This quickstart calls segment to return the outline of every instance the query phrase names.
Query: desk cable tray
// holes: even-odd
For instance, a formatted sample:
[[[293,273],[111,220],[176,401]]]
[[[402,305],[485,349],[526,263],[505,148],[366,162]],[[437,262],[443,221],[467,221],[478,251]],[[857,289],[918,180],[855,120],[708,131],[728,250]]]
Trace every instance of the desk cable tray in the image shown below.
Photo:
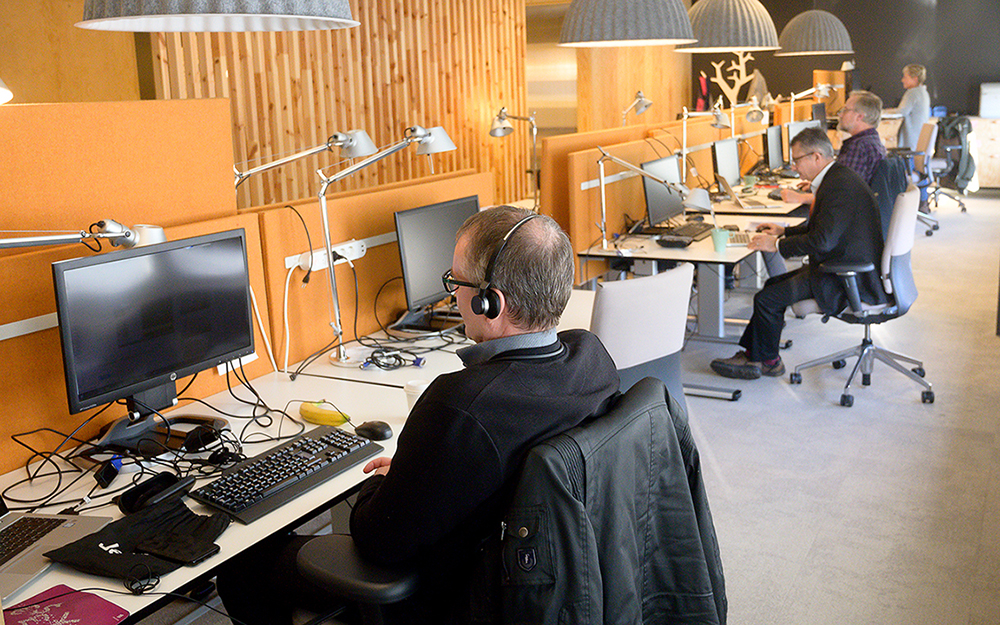
[[[248,524],[357,464],[383,451],[381,445],[331,426],[320,426],[301,434],[281,445],[240,463],[224,471],[218,479],[191,492],[190,496],[194,499],[226,513],[243,524]]]

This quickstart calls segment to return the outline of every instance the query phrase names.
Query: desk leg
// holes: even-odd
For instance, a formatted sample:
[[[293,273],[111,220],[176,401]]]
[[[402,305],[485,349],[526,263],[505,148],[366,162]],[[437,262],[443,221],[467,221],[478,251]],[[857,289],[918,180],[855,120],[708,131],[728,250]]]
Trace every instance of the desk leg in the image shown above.
[[[698,319],[697,338],[720,339],[725,339],[724,296],[725,291],[724,276],[724,265],[716,263],[699,263],[697,280],[698,286]]]

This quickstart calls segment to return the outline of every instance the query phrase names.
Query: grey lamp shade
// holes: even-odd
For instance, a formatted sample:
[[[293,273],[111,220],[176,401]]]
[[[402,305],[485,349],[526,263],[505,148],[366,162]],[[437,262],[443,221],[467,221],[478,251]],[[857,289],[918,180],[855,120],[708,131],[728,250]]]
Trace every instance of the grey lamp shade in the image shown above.
[[[5,84],[1,79],[0,82],[0,105],[4,104],[8,102],[13,98],[13,94],[9,88]]]
[[[86,0],[83,19],[75,26],[96,30],[142,32],[229,32],[322,30],[352,27],[359,24],[352,16],[348,0]]]
[[[831,13],[820,10],[808,10],[794,17],[784,28],[779,39],[781,50],[775,53],[775,56],[790,56],[844,54],[853,54],[851,39],[843,23]]]
[[[688,43],[695,40],[685,6],[678,0],[573,0],[567,10],[563,22],[559,45],[574,47],[602,47],[656,45]]]
[[[344,133],[349,139],[341,147],[341,155],[346,158],[357,158],[371,155],[377,153],[378,149],[368,134],[365,130],[354,129]]]
[[[448,151],[456,150],[457,146],[453,142],[443,127],[439,126],[428,129],[429,136],[419,141],[416,151],[417,155],[428,155]]]
[[[777,32],[772,19],[763,5],[757,0],[699,0],[691,6],[688,12],[697,43],[676,48],[678,52],[709,53],[766,50],[773,50],[779,47]]]

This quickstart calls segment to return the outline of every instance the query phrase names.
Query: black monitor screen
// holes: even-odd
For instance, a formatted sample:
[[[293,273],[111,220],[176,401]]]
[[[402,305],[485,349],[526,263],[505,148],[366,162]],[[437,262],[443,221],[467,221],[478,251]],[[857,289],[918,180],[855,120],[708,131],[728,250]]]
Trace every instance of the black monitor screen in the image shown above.
[[[819,102],[812,105],[812,120],[820,122],[823,129],[827,129],[827,119],[826,102]]]
[[[713,143],[712,148],[713,162],[715,173],[723,177],[733,186],[739,185],[742,177],[739,160],[738,144],[735,138],[720,140]]]
[[[684,211],[681,196],[679,192],[649,178],[642,177],[647,211],[648,224],[654,226],[674,217],[682,215]],[[680,184],[679,154],[666,157],[640,164],[643,170],[658,178],[674,184]]]
[[[788,122],[787,127],[785,149],[790,158],[791,153],[788,147],[792,139],[794,139],[803,129],[810,127],[822,128],[822,123],[818,120],[806,120],[804,121],[800,121]]]
[[[242,229],[54,263],[53,276],[70,411],[76,413],[100,404],[132,396],[159,386],[172,385],[177,379],[250,354],[254,351],[245,233]]]
[[[768,167],[772,171],[776,171],[783,168],[785,163],[783,152],[782,135],[782,126],[771,126],[767,128],[765,145]]]
[[[415,311],[444,299],[448,296],[441,281],[442,274],[451,267],[457,231],[467,218],[479,211],[478,195],[462,198],[395,213],[395,223],[408,310]]]

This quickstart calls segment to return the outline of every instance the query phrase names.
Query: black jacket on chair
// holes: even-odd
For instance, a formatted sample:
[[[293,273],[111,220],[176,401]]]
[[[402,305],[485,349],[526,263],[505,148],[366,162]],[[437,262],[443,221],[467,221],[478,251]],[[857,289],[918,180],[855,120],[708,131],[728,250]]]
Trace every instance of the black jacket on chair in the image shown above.
[[[700,471],[700,461],[684,413],[658,379],[645,378],[628,391],[610,412],[533,448],[528,457],[506,518],[502,548],[502,622],[522,624],[572,623],[576,625],[663,623],[725,625],[727,610],[723,572],[714,527]]]
[[[840,278],[833,274],[821,272],[820,265],[825,262],[840,263],[872,263],[876,269],[858,276],[859,291],[862,301],[869,304],[881,304],[887,301],[877,270],[880,265],[884,244],[880,218],[875,197],[866,183],[850,168],[834,162],[823,178],[816,192],[811,216],[803,225],[786,227],[784,238],[779,241],[778,251],[786,258],[809,256],[809,278],[814,297],[823,313],[834,314],[844,309],[848,303]]]
[[[880,216],[881,228],[884,242],[888,235],[889,225],[897,196],[906,190],[908,182],[905,159],[899,156],[890,156],[880,161],[876,166],[870,186],[876,197]]]

